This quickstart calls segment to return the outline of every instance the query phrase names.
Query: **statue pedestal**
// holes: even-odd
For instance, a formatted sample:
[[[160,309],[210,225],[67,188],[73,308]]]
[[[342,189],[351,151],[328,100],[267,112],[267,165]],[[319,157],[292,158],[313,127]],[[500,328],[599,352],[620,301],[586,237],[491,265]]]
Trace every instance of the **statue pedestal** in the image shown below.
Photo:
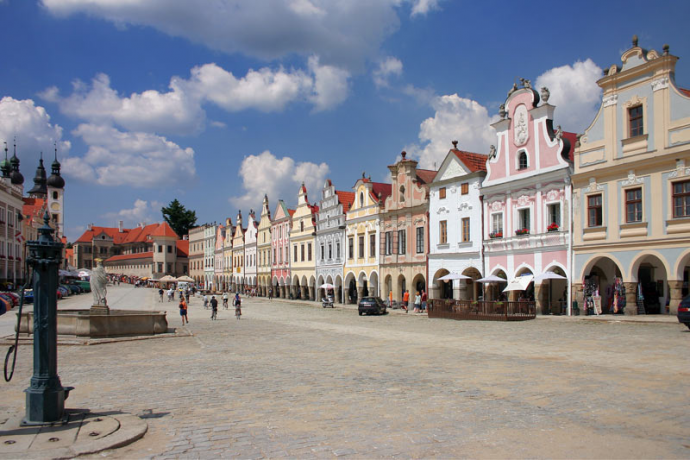
[[[108,306],[106,305],[92,305],[90,309],[90,313],[105,315],[109,314],[110,310]]]

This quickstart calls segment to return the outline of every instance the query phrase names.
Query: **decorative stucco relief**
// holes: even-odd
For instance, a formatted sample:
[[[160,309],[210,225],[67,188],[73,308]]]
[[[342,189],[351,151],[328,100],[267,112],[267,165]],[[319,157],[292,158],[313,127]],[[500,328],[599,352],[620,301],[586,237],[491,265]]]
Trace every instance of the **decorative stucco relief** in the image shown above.
[[[437,211],[437,214],[448,213],[451,211],[444,206],[441,207],[439,207]]]
[[[681,177],[690,176],[690,168],[686,168],[685,161],[683,160],[677,160],[676,163],[676,169],[669,174],[669,178],[674,178]]]
[[[628,173],[627,180],[623,181],[622,184],[624,186],[634,185],[643,183],[643,179],[641,178],[636,177],[634,170],[630,170]]]
[[[469,210],[473,209],[473,206],[468,202],[463,202],[458,206],[458,210]]]
[[[662,77],[651,81],[651,85],[652,89],[654,92],[660,90],[665,89],[669,87],[669,81],[668,77]]]
[[[609,95],[604,97],[603,100],[603,105],[604,107],[608,107],[614,105],[616,105],[618,101],[618,95],[616,94],[612,94],[614,95]],[[586,138],[581,141],[586,142]]]
[[[520,146],[526,144],[529,139],[528,122],[528,117],[527,110],[525,105],[521,105],[516,108],[514,115],[515,122],[514,133],[514,141],[515,145]]]
[[[500,201],[495,201],[490,204],[490,207],[493,212],[500,211],[504,209],[504,202]]]
[[[604,188],[599,184],[598,185],[595,178],[590,178],[589,182],[589,186],[583,188],[583,192],[588,193],[586,192],[597,191],[603,191]]]

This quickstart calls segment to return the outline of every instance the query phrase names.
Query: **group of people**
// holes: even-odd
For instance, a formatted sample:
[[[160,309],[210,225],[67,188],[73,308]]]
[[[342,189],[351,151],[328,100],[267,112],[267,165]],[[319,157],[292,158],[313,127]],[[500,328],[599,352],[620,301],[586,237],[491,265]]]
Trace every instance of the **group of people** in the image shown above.
[[[426,311],[427,305],[427,296],[426,292],[423,288],[421,291],[417,291],[414,300],[413,313],[422,313]],[[409,312],[408,311],[410,296],[409,290],[404,290],[403,297],[401,307],[405,312]],[[389,303],[392,307],[394,301],[393,300],[393,292],[389,290]]]

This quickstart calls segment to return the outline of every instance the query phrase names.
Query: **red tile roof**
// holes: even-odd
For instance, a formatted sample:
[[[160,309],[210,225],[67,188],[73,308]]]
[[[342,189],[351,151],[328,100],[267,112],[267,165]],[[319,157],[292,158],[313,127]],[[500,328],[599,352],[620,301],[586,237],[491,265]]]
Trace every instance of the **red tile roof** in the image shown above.
[[[375,199],[379,200],[379,193],[381,196],[381,202],[383,203],[388,196],[391,195],[392,190],[392,186],[391,184],[372,182],[372,195]]]
[[[37,218],[42,218],[45,208],[45,200],[38,198],[23,198],[24,204],[22,207],[22,215],[29,220]]]
[[[157,228],[151,233],[151,236],[159,236],[179,238],[179,237],[176,233],[170,226],[167,222],[162,222],[164,223],[159,224]]]
[[[76,243],[91,243],[94,237],[102,233],[106,233],[109,237],[113,238],[114,244],[122,244],[130,231],[129,229],[123,229],[123,232],[121,233],[118,228],[103,227],[93,226],[91,230],[86,231],[77,239]]]
[[[569,132],[563,132],[562,137],[569,141],[569,147],[568,151],[564,153],[565,158],[571,161],[574,161],[574,151],[577,140],[577,134]]]
[[[690,97],[690,90],[688,89],[678,88],[681,93],[688,97]]]
[[[344,213],[348,212],[352,205],[354,201],[355,197],[355,193],[353,192],[340,191],[336,191],[339,201],[343,206],[343,211]]]
[[[131,229],[128,235],[123,242],[124,244],[130,243],[145,242],[152,233],[152,232],[158,228],[159,224],[151,224],[143,227],[138,227],[134,229]]]
[[[472,172],[482,171],[486,171],[486,162],[489,156],[485,155],[454,149],[450,149],[462,163]]]
[[[131,254],[127,254],[112,256],[103,262],[112,262],[124,260],[135,259],[140,259],[144,258],[153,257],[153,251]]]
[[[288,212],[291,218],[294,215],[295,211],[294,209],[288,209]]]
[[[189,241],[187,240],[177,240],[176,244],[177,250],[177,255],[181,257],[188,257],[189,253]]]
[[[438,171],[419,169],[417,169],[416,172],[417,177],[419,181],[425,184],[428,184],[432,182],[438,172]]]

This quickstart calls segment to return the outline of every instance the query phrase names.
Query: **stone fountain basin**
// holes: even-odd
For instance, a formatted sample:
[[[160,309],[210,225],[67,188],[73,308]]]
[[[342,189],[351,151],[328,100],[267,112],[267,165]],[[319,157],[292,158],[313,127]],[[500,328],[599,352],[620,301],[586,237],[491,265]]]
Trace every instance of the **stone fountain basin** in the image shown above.
[[[139,335],[151,335],[165,333],[169,330],[165,312],[155,311],[111,310],[107,313],[93,312],[89,310],[57,310],[57,335],[68,335],[84,337],[109,337]],[[33,334],[34,322],[34,312],[22,313],[19,332]]]

